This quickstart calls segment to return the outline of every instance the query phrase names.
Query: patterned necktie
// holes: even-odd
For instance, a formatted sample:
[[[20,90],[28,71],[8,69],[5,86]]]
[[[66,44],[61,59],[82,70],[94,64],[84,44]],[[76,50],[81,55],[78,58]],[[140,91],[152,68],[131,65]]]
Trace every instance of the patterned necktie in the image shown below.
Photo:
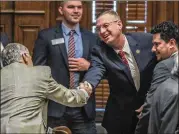
[[[119,53],[118,53],[122,60],[124,64],[128,66],[129,69],[129,65],[127,59],[126,59],[124,51],[120,50]]]
[[[68,58],[74,58],[75,56],[75,48],[74,33],[76,31],[72,30],[71,30],[69,34],[70,35],[68,45]],[[70,88],[74,88],[75,86],[74,76],[74,72],[69,72],[70,74]]]

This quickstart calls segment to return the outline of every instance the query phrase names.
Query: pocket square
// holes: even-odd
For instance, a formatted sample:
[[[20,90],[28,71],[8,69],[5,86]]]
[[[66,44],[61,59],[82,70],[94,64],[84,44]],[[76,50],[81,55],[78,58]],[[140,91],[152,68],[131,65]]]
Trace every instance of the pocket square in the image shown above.
[[[51,40],[53,46],[54,45],[60,44],[64,43],[64,38],[61,38],[57,39]]]

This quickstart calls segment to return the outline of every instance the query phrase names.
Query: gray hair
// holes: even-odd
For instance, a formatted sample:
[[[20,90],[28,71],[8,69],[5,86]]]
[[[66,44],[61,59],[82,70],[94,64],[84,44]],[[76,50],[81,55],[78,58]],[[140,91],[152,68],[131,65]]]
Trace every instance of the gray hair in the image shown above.
[[[10,43],[3,49],[2,53],[2,57],[3,65],[6,66],[15,62],[20,62],[22,59],[22,54],[25,53],[29,54],[29,52],[27,48],[23,45],[18,43]]]
[[[120,20],[120,17],[116,11],[112,10],[108,10],[103,12],[99,14],[98,13],[97,19],[102,16],[107,14],[113,16],[116,20]]]
[[[173,68],[171,72],[174,76],[175,75],[179,76],[178,62],[178,52],[174,59],[175,60],[174,63],[175,63]]]

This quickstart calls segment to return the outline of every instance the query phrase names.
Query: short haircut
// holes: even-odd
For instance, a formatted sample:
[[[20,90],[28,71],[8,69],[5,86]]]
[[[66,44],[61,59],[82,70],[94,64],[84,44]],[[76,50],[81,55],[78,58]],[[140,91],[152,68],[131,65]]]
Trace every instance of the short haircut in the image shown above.
[[[21,58],[23,57],[20,56],[24,53],[30,54],[29,53],[29,52],[27,48],[23,45],[18,43],[10,43],[3,49],[2,53],[2,57],[3,65],[6,66],[15,62],[20,62]]]
[[[60,4],[61,7],[63,7],[65,2],[67,1],[61,1]]]
[[[117,20],[120,20],[120,17],[116,11],[112,10],[108,10],[106,11],[105,11],[101,13],[97,16],[97,19],[102,16],[107,14],[113,16],[115,16],[113,17]]]
[[[154,34],[160,33],[160,35],[161,39],[163,39],[167,44],[170,40],[171,39],[175,39],[178,47],[179,43],[179,29],[177,25],[176,25],[171,21],[165,21],[157,25],[152,28],[151,33]]]
[[[67,0],[65,1],[61,1],[60,3],[60,7],[63,7],[66,2],[70,1],[71,0]],[[83,1],[80,2],[83,4]]]

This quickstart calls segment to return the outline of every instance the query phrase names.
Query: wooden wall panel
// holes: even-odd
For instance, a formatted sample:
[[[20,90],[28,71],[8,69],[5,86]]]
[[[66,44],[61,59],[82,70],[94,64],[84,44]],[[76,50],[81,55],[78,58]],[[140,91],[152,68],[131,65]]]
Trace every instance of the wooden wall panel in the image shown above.
[[[17,38],[17,42],[24,44],[29,50],[32,55],[33,48],[34,46],[34,42],[37,37],[38,33],[38,32],[40,29],[40,25],[20,25],[18,26],[16,32],[17,30],[18,36],[15,38]]]
[[[174,4],[174,19],[175,25],[176,23],[179,27],[179,1],[175,1]]]
[[[80,23],[81,27],[83,27],[89,30],[91,30],[92,22],[92,1],[87,1],[89,2],[86,1],[84,2],[83,3],[83,14],[82,19]]]
[[[41,1],[32,1],[34,2],[30,1],[17,1],[19,2],[15,2],[15,10],[18,11],[18,10],[21,11],[45,11],[46,5],[47,2]]]
[[[13,13],[14,11],[13,6],[13,2],[1,1],[0,4],[0,31],[2,32],[6,32],[8,34],[10,42],[11,41],[13,41],[13,27],[14,21],[13,16],[14,18]]]
[[[9,40],[12,41],[14,40],[13,35],[14,35],[13,28],[13,20],[14,22],[13,18],[13,14],[9,13],[5,13],[7,14],[2,14],[0,17],[1,17],[0,22],[0,31],[3,32],[7,33]]]
[[[175,24],[179,25],[179,19],[178,21],[179,15],[179,1],[160,1],[154,2],[153,0],[151,8],[152,15],[151,17],[152,25],[155,25],[160,23],[164,21],[169,21],[169,20],[174,22]]]
[[[49,26],[49,2],[32,2],[26,1],[22,2],[15,2],[14,18],[15,20],[14,30],[15,34],[15,40],[13,41],[21,43],[28,47],[29,51],[32,53],[34,45],[34,43],[37,37],[38,31],[42,30],[40,29],[48,28]]]
[[[82,20],[80,22],[80,26],[86,28],[86,29],[91,30],[92,20],[92,2],[90,1],[87,1],[83,2],[83,13]],[[58,11],[58,9],[60,5],[61,2],[59,1],[53,1],[51,2],[50,3],[50,26],[55,26],[56,24],[61,22],[62,18],[62,17]]]
[[[0,1],[0,6],[1,12],[5,10],[12,10],[13,8],[13,2],[11,1]]]
[[[18,42],[23,44],[28,47],[29,51],[32,52],[34,45],[34,43],[37,37],[38,31],[40,31],[42,29],[46,28],[45,24],[44,23],[45,19],[44,21],[44,15],[29,15],[26,14],[22,15],[15,15],[15,29],[14,27],[15,35],[15,42]],[[29,37],[26,36],[29,35]],[[32,35],[33,34],[35,35]]]

